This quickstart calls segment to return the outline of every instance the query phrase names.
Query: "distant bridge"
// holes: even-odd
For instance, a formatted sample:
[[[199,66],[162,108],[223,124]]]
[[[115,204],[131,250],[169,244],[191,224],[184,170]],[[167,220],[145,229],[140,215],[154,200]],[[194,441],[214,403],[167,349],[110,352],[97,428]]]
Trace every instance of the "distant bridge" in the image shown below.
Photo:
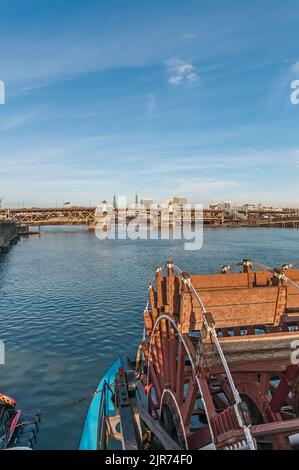
[[[80,225],[84,224],[91,225],[95,222],[96,207],[67,207],[62,208],[29,208],[7,209],[0,209],[0,218],[9,218],[13,219],[18,223],[22,225],[33,226],[60,225]],[[201,220],[206,224],[215,225],[223,225],[224,217],[224,212],[220,210],[203,209],[199,216],[194,209],[183,210],[186,220],[196,221]],[[132,213],[138,214],[138,212],[156,214],[162,211],[158,209],[149,210],[143,209],[133,209],[110,209],[109,212],[115,211],[116,221],[122,215],[132,218]],[[188,213],[187,218],[185,213]]]
[[[227,226],[236,227],[240,226],[261,227],[294,227],[299,228],[299,210],[280,211],[252,210],[245,213],[228,214],[221,210],[203,209],[203,211],[196,211],[193,209],[184,209],[176,208],[174,211],[174,217],[178,225],[183,220],[186,222],[197,222],[202,220],[204,224],[218,226]],[[85,224],[92,227],[95,223],[96,207],[81,207],[43,208],[29,208],[7,209],[0,209],[0,219],[5,218],[12,219],[23,226],[69,225],[81,225]],[[112,215],[114,210],[116,220],[131,220],[139,214],[143,216],[149,214],[156,216],[161,213],[161,209],[115,209],[109,208],[109,214]]]
[[[68,208],[28,208],[0,210],[0,216],[14,219],[18,223],[22,225],[38,226],[53,225],[74,225],[89,224],[93,222],[96,208],[94,207],[72,207]]]

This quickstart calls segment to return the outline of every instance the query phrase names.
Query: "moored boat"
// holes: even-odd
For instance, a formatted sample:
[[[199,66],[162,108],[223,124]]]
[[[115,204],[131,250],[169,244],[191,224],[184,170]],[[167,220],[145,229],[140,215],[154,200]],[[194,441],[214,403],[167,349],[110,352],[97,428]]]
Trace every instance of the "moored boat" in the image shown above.
[[[39,427],[40,417],[39,412],[34,413],[32,414],[26,413],[22,410],[17,408],[16,400],[4,394],[0,393],[0,450],[9,449],[21,449],[19,448],[33,449],[36,442],[36,438]]]
[[[82,450],[94,450],[98,449],[99,443],[98,441],[101,434],[101,428],[105,423],[102,422],[101,416],[110,416],[114,414],[115,410],[112,400],[112,396],[114,387],[115,377],[120,366],[121,366],[121,362],[118,358],[112,365],[104,375],[100,382],[89,407],[81,437],[79,449]]]

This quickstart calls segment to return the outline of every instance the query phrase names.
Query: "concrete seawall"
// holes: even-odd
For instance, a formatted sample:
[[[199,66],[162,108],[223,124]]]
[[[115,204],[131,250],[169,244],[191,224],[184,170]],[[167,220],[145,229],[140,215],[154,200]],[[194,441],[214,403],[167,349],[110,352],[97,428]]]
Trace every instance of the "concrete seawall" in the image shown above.
[[[0,253],[8,251],[9,248],[12,243],[16,240],[17,240],[18,236],[17,228],[15,223],[10,221],[0,221]]]

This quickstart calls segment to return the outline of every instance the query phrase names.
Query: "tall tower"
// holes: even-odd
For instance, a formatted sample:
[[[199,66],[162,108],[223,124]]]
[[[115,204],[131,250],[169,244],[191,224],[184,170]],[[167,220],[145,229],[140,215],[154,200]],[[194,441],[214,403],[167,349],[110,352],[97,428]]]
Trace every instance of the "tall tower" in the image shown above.
[[[113,196],[113,208],[116,209],[117,207],[117,203],[115,193]]]
[[[135,207],[138,207],[139,205],[139,200],[137,192],[135,195]]]

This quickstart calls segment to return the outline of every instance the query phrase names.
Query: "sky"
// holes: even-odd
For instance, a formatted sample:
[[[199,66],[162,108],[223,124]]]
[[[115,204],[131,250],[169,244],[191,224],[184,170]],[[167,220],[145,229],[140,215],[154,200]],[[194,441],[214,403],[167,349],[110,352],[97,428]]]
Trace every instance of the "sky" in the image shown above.
[[[299,10],[297,0],[277,0],[242,2],[235,0],[53,0],[0,0],[0,87],[5,84],[5,104],[0,104],[0,198],[4,207],[61,205],[67,201],[76,204],[95,204],[103,199],[112,200],[113,194],[133,200],[135,194],[161,201],[176,195],[187,196],[189,201],[206,205],[225,199],[243,203],[259,203],[288,207],[299,207],[299,105],[291,104],[291,82],[299,78]]]

